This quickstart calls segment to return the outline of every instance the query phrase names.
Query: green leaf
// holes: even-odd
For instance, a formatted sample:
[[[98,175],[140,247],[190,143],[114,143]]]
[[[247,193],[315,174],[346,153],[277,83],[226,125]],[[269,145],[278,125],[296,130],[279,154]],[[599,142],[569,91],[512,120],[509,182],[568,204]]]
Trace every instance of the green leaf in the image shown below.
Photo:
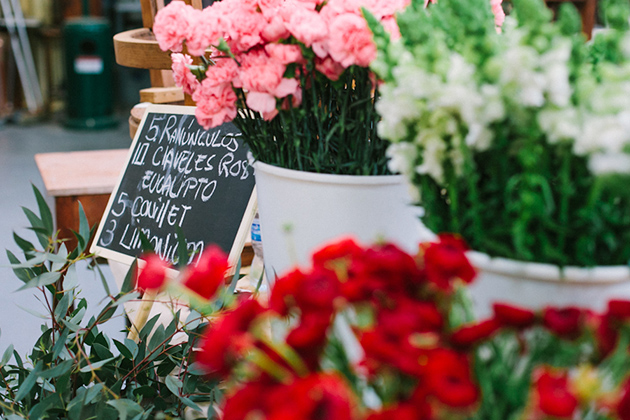
[[[132,359],[136,357],[138,353],[138,346],[136,342],[128,338],[125,338],[124,343],[127,349],[131,352],[132,356]]]
[[[54,311],[54,319],[57,320],[64,318],[73,300],[73,292],[65,292],[62,297],[59,301]]]
[[[142,407],[134,401],[127,399],[119,399],[107,401],[107,404],[111,405],[118,411],[120,420],[126,420],[128,416],[133,417],[142,412]]]
[[[46,286],[54,283],[61,278],[61,273],[57,272],[46,272],[37,276],[16,290],[19,291],[31,288]]]
[[[9,261],[12,265],[12,269],[14,273],[18,279],[26,283],[34,277],[34,273],[30,269],[26,268],[16,268],[15,265],[20,264],[19,260],[10,250],[6,250],[7,257]]]
[[[123,284],[121,287],[121,293],[127,293],[134,289],[135,285],[134,278],[134,273],[136,272],[137,264],[137,258],[131,265],[127,273],[123,282]]]
[[[39,190],[32,184],[33,191],[36,197],[37,203],[38,205],[42,223],[47,232],[49,237],[53,236],[53,231],[54,227],[53,222],[52,213],[43,196]]]
[[[52,350],[53,358],[54,359],[56,359],[60,355],[63,350],[65,350],[66,342],[70,332],[70,328],[64,328],[59,335]]]
[[[182,383],[179,379],[172,375],[168,375],[165,379],[165,383],[167,387],[174,395],[179,396],[180,392],[179,391],[182,387]]]
[[[14,240],[19,247],[25,252],[27,252],[35,250],[35,249],[34,245],[30,242],[22,238],[14,232],[13,231],[13,236]]]
[[[35,367],[29,374],[24,381],[20,385],[17,393],[15,396],[15,401],[20,401],[28,395],[35,384],[39,376],[39,374],[42,368],[42,363],[40,360],[35,366]]]
[[[114,341],[113,339],[114,344],[119,351],[121,355],[127,359],[133,359],[133,354],[130,349],[129,349],[121,342],[114,339]]]
[[[31,225],[31,229],[35,231],[38,239],[42,247],[46,248],[49,244],[47,232],[44,225],[43,221],[34,213],[29,209],[23,206],[22,209],[25,214]]]
[[[71,371],[74,363],[74,362],[71,358],[70,360],[66,360],[51,368],[40,373],[41,378],[56,378],[65,374]]]
[[[67,259],[68,255],[67,250],[65,243],[62,243],[59,247],[58,251],[54,258],[55,260],[49,257],[49,261],[53,262],[51,269],[51,271],[58,271],[62,269],[65,265],[69,263]]]
[[[140,229],[137,230],[139,237],[141,241],[141,246],[143,253],[147,254],[148,253],[154,253],[154,249],[153,245],[148,238],[144,232]]]
[[[86,373],[87,372],[91,372],[96,370],[115,359],[115,357],[109,357],[111,358],[104,359],[86,366],[80,369],[80,372]]]
[[[182,396],[177,397],[188,407],[199,412],[201,412],[202,411],[200,407],[191,400],[189,398]]]
[[[99,265],[97,264],[96,263],[95,268],[98,273],[102,284],[105,291],[106,295],[110,296],[111,292],[106,278]]]
[[[113,307],[117,307],[131,301],[139,299],[140,295],[140,293],[136,291],[133,291],[135,292],[125,294],[111,303],[112,308]]]
[[[140,339],[144,341],[145,341],[153,329],[153,328],[157,322],[161,314],[157,314],[148,321],[147,322],[141,330],[139,334]]]
[[[17,263],[13,264],[12,263],[12,268],[32,268],[36,266],[38,266],[42,264],[46,261],[46,254],[44,253],[37,253],[36,255],[29,259],[21,263],[18,261]]]
[[[71,290],[77,287],[78,283],[78,277],[76,269],[76,266],[73,264],[68,267],[68,268],[65,275],[63,285],[64,290],[67,291]]]
[[[79,230],[78,234],[83,240],[78,252],[81,253],[84,251],[86,246],[89,241],[91,235],[90,230],[89,224],[83,207],[79,200]]]
[[[10,344],[6,350],[4,352],[1,359],[0,360],[0,366],[3,366],[7,364],[10,359],[12,354],[14,350],[14,348],[12,344]]]
[[[164,326],[160,324],[155,330],[149,341],[148,348],[149,351],[151,352],[157,349],[163,344],[165,337],[165,331]]]

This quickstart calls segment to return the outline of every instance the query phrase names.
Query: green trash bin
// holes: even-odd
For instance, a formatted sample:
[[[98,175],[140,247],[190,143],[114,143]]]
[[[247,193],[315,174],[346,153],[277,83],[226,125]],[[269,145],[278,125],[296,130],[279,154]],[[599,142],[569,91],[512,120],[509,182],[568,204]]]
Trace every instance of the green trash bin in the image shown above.
[[[82,17],[68,20],[63,29],[63,37],[65,50],[66,84],[67,88],[66,113],[65,125],[74,128],[99,129],[114,126],[118,122],[114,115],[113,96],[113,77],[112,73],[113,59],[113,44],[110,26],[106,19],[91,17]]]

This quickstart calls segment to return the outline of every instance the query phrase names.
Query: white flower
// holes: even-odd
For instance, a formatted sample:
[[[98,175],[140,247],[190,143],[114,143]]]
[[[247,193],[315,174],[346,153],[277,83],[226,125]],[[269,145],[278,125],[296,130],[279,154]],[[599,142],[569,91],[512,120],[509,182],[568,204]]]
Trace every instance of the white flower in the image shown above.
[[[443,162],[445,157],[446,145],[444,141],[438,136],[428,130],[426,132],[420,133],[416,142],[423,145],[422,158],[422,164],[416,167],[416,172],[420,174],[426,174],[434,178],[437,183],[443,184],[444,178]]]
[[[471,124],[469,127],[468,133],[465,139],[466,144],[471,148],[480,151],[484,151],[488,149],[491,145],[493,137],[493,133],[487,127],[480,124]]]
[[[388,148],[386,154],[389,159],[388,166],[390,170],[395,173],[400,173],[408,176],[413,173],[418,154],[416,146],[412,143],[404,142],[392,143]]]
[[[630,174],[630,155],[623,153],[597,153],[590,156],[588,163],[589,169],[593,174],[598,175],[614,173],[619,173]]]
[[[630,143],[630,132],[626,128],[628,123],[626,119],[629,114],[625,113],[623,115],[617,116],[613,115],[599,116],[591,115],[585,118],[581,135],[576,138],[573,149],[577,155],[583,155],[597,152],[608,153],[621,153],[625,147]]]
[[[578,137],[581,131],[577,110],[574,108],[566,108],[562,109],[543,109],[537,116],[538,123],[540,127],[547,136],[549,143],[554,144],[562,140],[572,140]]]

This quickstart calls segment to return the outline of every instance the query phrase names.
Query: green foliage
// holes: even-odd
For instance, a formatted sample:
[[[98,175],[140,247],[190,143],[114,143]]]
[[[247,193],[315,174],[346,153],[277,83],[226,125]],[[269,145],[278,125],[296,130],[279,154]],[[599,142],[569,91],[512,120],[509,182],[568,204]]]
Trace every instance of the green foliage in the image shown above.
[[[563,4],[555,21],[542,0],[512,0],[513,8],[500,33],[495,30],[488,0],[442,0],[425,8],[422,1],[416,0],[398,18],[402,38],[392,43],[374,18],[367,19],[376,37],[379,55],[372,68],[385,80],[377,108],[383,118],[378,133],[392,141],[390,166],[408,176],[418,191],[419,204],[425,209],[424,224],[435,232],[453,232],[461,234],[473,249],[496,256],[568,266],[627,265],[630,259],[630,199],[626,185],[630,180],[627,128],[614,122],[623,121],[630,108],[627,92],[630,78],[630,57],[627,53],[629,4],[626,0],[608,0],[601,3],[609,28],[586,44],[577,10],[570,4]],[[625,167],[592,162],[609,162],[614,158],[625,158]]]
[[[180,313],[174,314],[173,319],[168,325],[155,326],[157,318],[150,320],[140,332],[138,342],[126,338],[127,332],[122,330],[119,338],[110,338],[101,331],[104,324],[122,316],[122,304],[139,298],[138,292],[132,290],[131,269],[119,294],[108,294],[97,316],[86,318],[87,302],[78,294],[76,264],[92,257],[84,252],[91,232],[81,206],[78,248],[69,252],[53,230],[51,213],[39,191],[34,187],[40,214],[24,209],[43,249],[39,249],[14,233],[15,241],[24,254],[22,260],[8,250],[7,255],[16,277],[24,283],[21,289],[38,289],[42,294],[48,318],[30,354],[24,360],[11,346],[4,352],[0,361],[0,413],[6,419],[101,419],[166,419],[183,418],[185,410],[201,410],[200,406],[214,404],[220,393],[215,383],[204,378],[201,372],[191,369],[193,349],[205,324],[199,314],[194,312],[186,319],[180,319]],[[213,418],[213,409],[210,414],[201,418]]]

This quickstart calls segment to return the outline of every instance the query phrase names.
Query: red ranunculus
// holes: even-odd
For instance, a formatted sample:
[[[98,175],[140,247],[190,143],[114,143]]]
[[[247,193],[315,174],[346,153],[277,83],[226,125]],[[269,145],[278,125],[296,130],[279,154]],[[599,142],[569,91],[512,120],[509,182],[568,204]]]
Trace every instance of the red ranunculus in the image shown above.
[[[545,327],[559,336],[567,338],[572,338],[579,334],[582,328],[582,309],[575,307],[556,308],[548,307],[543,310],[543,323]]]
[[[217,245],[211,245],[203,252],[196,265],[191,267],[186,271],[183,283],[186,287],[195,292],[205,299],[209,299],[216,293],[220,286],[224,284],[226,272],[228,268],[228,261],[227,256]]]
[[[319,360],[326,343],[327,335],[327,331],[330,326],[332,317],[331,314],[317,313],[306,313],[301,316],[299,324],[289,332],[286,339],[286,343],[292,347],[301,357],[311,371],[315,371],[319,365]]]
[[[420,377],[424,374],[425,370],[424,366],[420,364],[420,359],[425,357],[427,351],[413,346],[410,342],[409,337],[395,337],[382,329],[364,332],[360,337],[359,341],[365,353],[365,363],[369,371],[373,373],[377,372],[383,367],[388,369],[392,367],[409,376]]]
[[[377,323],[380,329],[387,332],[390,335],[400,337],[408,337],[413,333],[436,332],[441,330],[443,326],[443,318],[435,303],[431,302],[423,302],[411,299],[400,295],[396,300],[394,308],[382,308],[377,313]]]
[[[243,302],[234,310],[226,313],[213,324],[209,326],[205,332],[200,345],[201,349],[195,355],[195,360],[209,375],[220,376],[226,376],[230,373],[231,369],[244,353],[254,345],[254,338],[248,331],[251,323],[265,311],[256,300],[251,299]]]
[[[621,387],[621,396],[618,403],[615,411],[620,420],[630,420],[630,379],[627,379]]]
[[[534,387],[538,403],[538,407],[542,413],[557,418],[561,418],[570,419],[574,417],[574,413],[578,406],[578,402],[576,397],[569,389],[568,375],[565,371],[554,370],[550,368],[542,368],[537,372],[535,372]]]
[[[499,322],[493,318],[486,320],[466,325],[465,325],[453,332],[450,338],[451,343],[458,347],[466,347],[474,345],[489,337],[497,331],[498,331],[501,326]]]
[[[295,300],[296,304],[302,312],[321,312],[328,314],[332,312],[335,299],[341,296],[340,283],[334,272],[317,267],[314,267],[312,272],[305,275],[301,282],[298,283],[295,289]]]
[[[395,406],[386,408],[376,412],[371,413],[367,418],[367,420],[426,420],[431,419],[431,413],[429,407],[425,404],[424,410],[413,404],[409,403],[401,403]]]
[[[518,328],[526,328],[534,324],[536,317],[535,313],[528,309],[509,304],[501,303],[492,304],[495,318],[502,326],[506,326]]]
[[[440,289],[447,291],[451,290],[451,282],[456,279],[459,279],[466,283],[471,283],[475,277],[476,273],[465,254],[467,247],[465,243],[459,236],[454,235],[440,234],[438,242],[427,244],[424,248],[424,259],[425,269],[428,280]]]
[[[227,397],[223,409],[222,420],[242,420],[247,418],[253,413],[264,416],[270,411],[269,404],[266,398],[261,398],[261,395],[268,395],[277,385],[268,381],[257,381],[253,382],[247,382],[235,392]]]
[[[351,389],[341,377],[333,373],[314,373],[305,377],[297,378],[292,382],[281,387],[276,387],[272,393],[264,392],[264,399],[268,399],[268,403],[271,408],[268,415],[263,418],[267,420],[287,420],[291,419],[310,420],[350,420],[356,418],[357,403]]]
[[[426,391],[435,397],[442,403],[450,407],[457,408],[464,408],[469,407],[476,403],[479,397],[479,390],[471,378],[470,366],[466,356],[447,349],[439,348],[430,353],[426,367]]]
[[[617,345],[619,334],[616,328],[614,328],[614,320],[609,313],[598,316],[593,315],[590,317],[591,323],[595,325],[594,331],[597,342],[597,347],[601,356],[604,357],[611,353]]]
[[[142,269],[141,269],[137,278],[137,288],[144,291],[148,290],[157,291],[163,288],[167,278],[167,270],[170,266],[157,255],[152,253],[144,256],[142,258],[146,263]]]
[[[345,238],[327,245],[314,252],[312,256],[313,265],[330,268],[328,264],[337,260],[343,259],[352,260],[360,257],[363,252],[363,248],[356,242],[354,238]]]
[[[630,301],[624,300],[610,300],[608,303],[608,314],[612,317],[621,320],[630,320]]]
[[[295,269],[276,279],[272,288],[269,300],[269,308],[282,316],[287,316],[291,308],[295,306],[295,294],[301,282],[303,282],[306,276],[300,269]]]

